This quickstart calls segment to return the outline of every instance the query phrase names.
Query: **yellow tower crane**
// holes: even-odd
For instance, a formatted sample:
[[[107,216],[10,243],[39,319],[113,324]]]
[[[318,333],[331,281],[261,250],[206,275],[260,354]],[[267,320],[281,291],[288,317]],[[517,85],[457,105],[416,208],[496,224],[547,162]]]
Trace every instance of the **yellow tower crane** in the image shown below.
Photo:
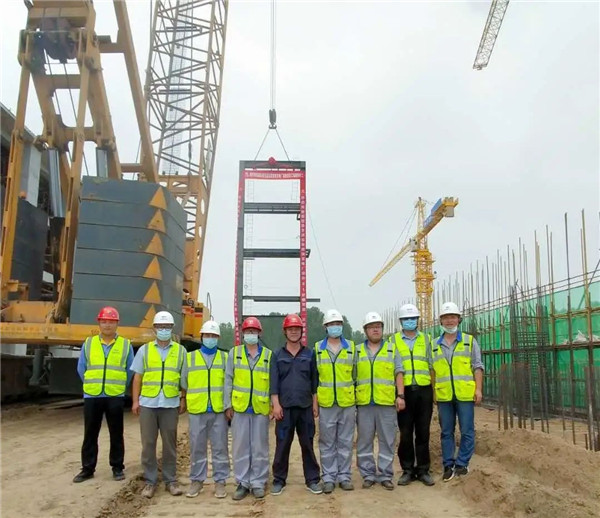
[[[397,263],[409,252],[413,252],[413,260],[415,267],[415,278],[417,305],[421,315],[421,320],[425,327],[433,323],[433,307],[432,300],[434,275],[433,270],[433,258],[427,243],[427,236],[436,225],[445,217],[454,217],[454,209],[458,204],[458,198],[446,197],[438,200],[431,209],[429,216],[425,218],[426,201],[419,197],[414,206],[417,212],[417,232],[385,266],[378,272],[368,286],[372,286],[377,282]]]

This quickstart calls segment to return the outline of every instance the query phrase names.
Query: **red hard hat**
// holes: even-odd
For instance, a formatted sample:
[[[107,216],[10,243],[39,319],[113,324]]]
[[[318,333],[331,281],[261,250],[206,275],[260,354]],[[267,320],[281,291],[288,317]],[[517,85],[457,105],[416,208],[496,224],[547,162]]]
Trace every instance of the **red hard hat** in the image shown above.
[[[262,327],[260,322],[258,318],[254,317],[248,317],[243,321],[242,326],[242,330],[251,329],[256,329],[262,332]]]
[[[108,306],[102,308],[98,314],[97,320],[106,320],[119,321],[120,319],[118,311],[113,307]]]
[[[283,329],[289,328],[292,327],[303,327],[303,322],[301,318],[297,315],[295,314],[288,314],[285,318],[283,322]]]

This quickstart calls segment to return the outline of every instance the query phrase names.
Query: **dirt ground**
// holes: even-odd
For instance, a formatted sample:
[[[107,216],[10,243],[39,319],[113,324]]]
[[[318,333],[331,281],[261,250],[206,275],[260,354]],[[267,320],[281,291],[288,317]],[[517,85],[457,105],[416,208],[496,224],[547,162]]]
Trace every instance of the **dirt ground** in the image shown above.
[[[172,497],[161,488],[150,502],[141,496],[139,429],[137,419],[128,412],[125,421],[126,460],[127,481],[113,482],[108,461],[108,433],[105,426],[102,430],[98,468],[94,479],[77,485],[70,482],[80,467],[79,455],[83,428],[82,407],[55,408],[33,405],[2,409],[1,439],[2,495],[0,512],[3,517],[126,518],[144,517],[149,518],[207,516],[218,518],[233,517],[358,517],[373,518],[373,513],[385,509],[388,516],[418,518],[546,517],[552,515],[573,518],[598,516],[600,497],[600,456],[573,445],[559,436],[528,430],[497,431],[497,414],[480,408],[477,413],[477,446],[468,477],[441,483],[439,428],[435,419],[432,426],[432,462],[436,485],[430,489],[418,483],[388,491],[379,486],[369,490],[360,489],[360,479],[355,469],[354,475],[355,491],[346,493],[338,489],[331,495],[313,495],[304,489],[299,447],[294,444],[288,485],[281,496],[267,496],[262,502],[249,497],[241,502],[213,498],[211,481],[198,498]],[[180,419],[179,478],[183,486],[188,484],[187,415]],[[228,484],[229,495],[235,488],[231,480]],[[271,453],[275,447],[271,436]]]

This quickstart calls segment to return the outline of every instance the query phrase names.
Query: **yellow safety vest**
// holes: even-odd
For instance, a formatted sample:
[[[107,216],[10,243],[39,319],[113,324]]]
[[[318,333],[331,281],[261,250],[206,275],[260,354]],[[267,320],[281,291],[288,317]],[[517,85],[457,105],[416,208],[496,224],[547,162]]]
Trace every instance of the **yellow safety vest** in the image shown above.
[[[188,413],[193,414],[205,413],[208,408],[209,400],[212,411],[216,413],[224,412],[223,397],[227,353],[223,351],[216,351],[211,367],[208,367],[202,354],[199,350],[187,354],[187,367],[188,367],[186,400]]]
[[[372,362],[369,358],[367,350],[366,341],[357,348],[357,371],[356,404],[360,406],[370,404],[372,399],[376,405],[394,405],[396,396],[395,373],[395,363],[396,347],[392,343],[385,341]]]
[[[232,407],[235,412],[243,413],[252,405],[253,411],[257,414],[268,415],[270,410],[270,397],[269,393],[270,385],[270,377],[269,373],[271,356],[271,351],[263,346],[259,358],[251,369],[244,345],[238,345],[233,349],[234,358],[233,363],[234,369],[232,393]]]
[[[130,348],[130,341],[118,335],[110,347],[109,354],[105,357],[100,335],[86,338],[83,350],[86,360],[86,370],[84,374],[83,390],[86,395],[97,396],[103,392],[108,396],[121,396],[125,393],[127,382],[127,370],[126,363]]]
[[[433,365],[435,373],[435,384],[436,400],[439,402],[447,402],[452,401],[454,397],[460,401],[473,401],[476,387],[471,362],[471,353],[473,337],[462,332],[461,341],[456,344],[453,351],[450,365],[444,356],[441,344],[436,343],[432,352],[433,358]]]
[[[393,340],[402,359],[404,371],[404,385],[409,386],[413,384],[413,376],[418,386],[427,386],[431,384],[431,380],[429,364],[427,356],[427,348],[431,346],[431,338],[420,332],[418,332],[412,351],[403,339],[401,332],[394,334]]]
[[[185,349],[178,343],[172,341],[164,363],[162,360],[156,343],[153,341],[146,344],[144,355],[144,370],[142,381],[141,395],[145,397],[157,397],[162,389],[164,396],[170,398],[179,396],[180,392],[180,379],[181,371],[185,357]]]
[[[343,408],[355,405],[356,400],[355,395],[355,383],[353,377],[355,346],[353,342],[342,339],[341,349],[333,361],[327,349],[327,338],[320,342],[316,342],[314,347],[316,356],[316,360],[319,377],[319,382],[317,393],[319,406],[328,408],[336,404]]]

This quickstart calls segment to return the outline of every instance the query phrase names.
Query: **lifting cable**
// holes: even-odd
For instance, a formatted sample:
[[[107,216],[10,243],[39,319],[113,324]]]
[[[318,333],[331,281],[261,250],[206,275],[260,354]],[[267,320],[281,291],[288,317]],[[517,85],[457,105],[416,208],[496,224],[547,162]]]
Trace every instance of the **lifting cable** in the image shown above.
[[[270,96],[269,119],[269,125],[262,141],[255,156],[254,160],[256,161],[271,130],[275,130],[276,134],[288,161],[291,161],[285,146],[277,128],[276,101],[276,0],[271,0],[270,25],[271,32],[270,35]]]
[[[387,257],[382,264],[381,269],[384,268],[402,237],[410,228],[416,216],[417,208],[416,210],[416,206],[411,216],[407,220],[405,224],[396,241],[390,251]]]

